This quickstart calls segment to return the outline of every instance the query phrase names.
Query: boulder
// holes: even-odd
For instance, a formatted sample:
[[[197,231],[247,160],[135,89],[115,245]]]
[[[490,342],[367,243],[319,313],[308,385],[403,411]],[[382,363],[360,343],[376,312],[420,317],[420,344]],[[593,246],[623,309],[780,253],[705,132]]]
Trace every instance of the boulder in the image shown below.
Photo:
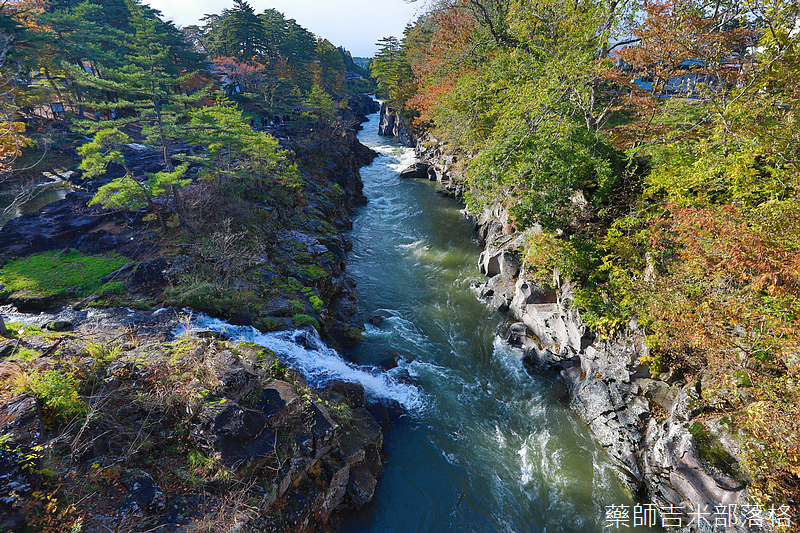
[[[334,382],[328,385],[328,389],[341,395],[349,403],[352,408],[365,407],[365,391],[363,386],[359,384],[346,382]]]
[[[265,304],[262,314],[265,316],[274,317],[288,317],[293,315],[288,299],[280,298],[274,298]]]
[[[69,320],[54,320],[49,322],[45,325],[45,329],[52,331],[60,332],[72,329],[73,323]]]
[[[214,355],[210,363],[212,373],[216,379],[221,385],[221,395],[236,402],[238,402],[258,385],[260,380],[257,375],[245,367],[245,363],[240,360],[239,357],[229,350],[224,350]]]
[[[165,273],[169,266],[168,262],[162,258],[140,263],[135,270],[133,274],[133,281],[139,291],[146,292],[151,292],[158,289],[167,283],[167,279]]]
[[[488,277],[499,275],[509,278],[516,278],[519,274],[521,266],[521,262],[517,254],[511,251],[496,249],[486,249],[479,255],[479,268],[482,274]]]
[[[477,289],[482,297],[490,299],[492,306],[502,313],[504,313],[508,311],[515,295],[516,283],[513,277],[498,273]]]
[[[268,429],[268,419],[262,412],[245,408],[230,400],[225,399],[221,401],[206,402],[197,416],[192,432],[192,438],[206,453],[215,457],[225,466],[232,467],[274,452],[277,440],[275,433]]]
[[[405,179],[428,179],[429,166],[427,163],[417,162],[402,170],[400,174],[400,178]]]
[[[259,399],[255,404],[255,408],[265,415],[267,423],[271,428],[277,428],[282,426],[299,413],[303,406],[302,402],[294,387],[285,381],[277,380],[273,380],[263,387],[263,391]]]
[[[347,486],[347,494],[356,506],[362,506],[371,500],[374,494],[377,483],[376,478],[363,466],[358,465],[351,468],[349,482]]]
[[[0,531],[7,532],[22,531],[26,523],[25,515],[19,509],[20,505],[30,498],[31,493],[35,490],[39,482],[32,472],[31,466],[25,457],[25,453],[19,449],[11,449],[3,447],[0,451]]]
[[[313,439],[313,448],[315,456],[319,456],[325,448],[329,447],[333,442],[336,436],[339,425],[331,415],[327,407],[322,403],[315,402],[306,408],[302,416],[303,423],[309,430]]]
[[[131,470],[124,473],[120,481],[123,486],[130,492],[126,502],[123,506],[135,511],[142,510],[148,513],[156,513],[165,509],[165,497],[163,492],[154,482],[152,477],[148,473],[141,470]]]
[[[32,447],[40,444],[44,433],[44,429],[41,419],[41,413],[37,401],[33,398],[25,394],[20,394],[10,398],[0,406],[0,435],[10,434],[9,444],[13,446],[23,446]]]
[[[689,423],[672,416],[660,423],[652,419],[647,428],[642,449],[642,461],[650,490],[650,495],[656,504],[662,506],[683,506],[687,522],[692,510],[713,509],[717,506],[725,506],[729,509],[738,510],[736,523],[729,524],[727,531],[742,533],[761,530],[752,528],[743,517],[749,503],[745,483],[709,466],[702,458],[695,439],[689,429]]]
[[[350,477],[350,465],[334,456],[330,455],[324,457],[321,461],[320,469],[317,478],[327,489],[320,493],[312,506],[316,520],[320,523],[326,522],[332,513],[342,502],[345,496]]]
[[[252,326],[253,322],[251,314],[249,309],[245,307],[233,311],[228,319],[228,322],[233,325],[240,326]]]

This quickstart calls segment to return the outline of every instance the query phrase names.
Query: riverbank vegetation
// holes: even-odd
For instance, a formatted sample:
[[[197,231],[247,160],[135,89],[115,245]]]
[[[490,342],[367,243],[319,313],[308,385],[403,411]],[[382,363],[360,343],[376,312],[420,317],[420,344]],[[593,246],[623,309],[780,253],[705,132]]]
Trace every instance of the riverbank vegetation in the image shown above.
[[[339,393],[316,394],[270,353],[252,347],[190,337],[169,344],[176,330],[190,326],[154,309],[172,304],[267,330],[315,327],[331,344],[350,345],[361,338],[361,330],[348,320],[354,309],[352,284],[343,274],[350,208],[364,201],[358,169],[374,157],[355,137],[359,122],[376,106],[364,93],[374,86],[349,54],[272,9],[258,14],[244,0],[190,28],[178,28],[140,1],[18,0],[0,5],[0,192],[8,195],[3,217],[26,202],[45,171],[69,181],[75,192],[35,214],[11,220],[0,235],[0,300],[4,312],[39,311],[69,304],[65,317],[37,327],[0,319],[0,412],[0,463],[6,476],[0,485],[0,531],[143,530],[177,523],[197,531],[226,531],[259,519],[264,530],[286,530],[326,523],[335,508],[368,502],[372,491],[346,500],[351,469],[367,457],[369,474],[358,479],[375,484],[383,435],[362,402],[348,403]],[[334,454],[340,445],[370,450],[343,461]],[[331,444],[319,452],[317,438]]]
[[[651,372],[701,380],[705,412],[724,416],[742,436],[742,457],[752,479],[751,493],[766,502],[797,502],[800,494],[800,304],[800,197],[797,80],[800,76],[796,3],[708,2],[689,0],[555,2],[548,0],[441,0],[398,39],[385,39],[372,67],[383,95],[423,132],[444,143],[455,160],[450,175],[464,184],[464,198],[472,213],[497,204],[511,213],[512,230],[529,232],[522,254],[529,275],[551,284],[554,270],[576,284],[574,304],[595,334],[609,338],[635,320],[646,333]]]
[[[313,258],[297,249],[291,257],[273,258],[280,231],[301,227],[319,229],[324,240],[339,242],[334,222],[344,224],[342,206],[360,201],[360,189],[352,176],[367,153],[350,154],[358,121],[365,111],[361,91],[372,87],[363,68],[355,64],[348,52],[317,36],[271,8],[258,15],[247,2],[237,0],[232,7],[206,17],[201,25],[179,29],[141,2],[120,0],[100,3],[40,0],[26,0],[2,5],[2,35],[6,36],[2,79],[10,89],[3,95],[4,122],[2,188],[12,199],[9,212],[31,195],[32,180],[55,168],[79,170],[71,174],[94,195],[89,204],[118,212],[133,212],[142,235],[169,255],[183,255],[191,267],[172,277],[166,296],[169,302],[219,314],[245,308],[257,312],[264,299],[290,291],[289,299],[308,302],[299,312],[310,313],[317,323],[325,296],[316,288],[329,282],[330,274]],[[288,275],[272,275],[275,287],[265,285],[265,264]],[[26,164],[47,155],[32,171]],[[313,270],[325,273],[309,277],[302,273]],[[103,228],[116,235],[122,226]],[[263,325],[270,329],[277,325],[269,319]],[[41,293],[55,289],[42,285]]]

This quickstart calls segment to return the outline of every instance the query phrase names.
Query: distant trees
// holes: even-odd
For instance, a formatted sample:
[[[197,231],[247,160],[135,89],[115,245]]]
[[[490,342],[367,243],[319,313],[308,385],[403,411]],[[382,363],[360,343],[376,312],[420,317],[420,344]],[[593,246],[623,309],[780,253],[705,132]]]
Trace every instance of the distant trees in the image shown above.
[[[413,96],[414,88],[413,82],[414,80],[407,54],[405,39],[401,41],[394,36],[380,39],[376,44],[380,47],[371,64],[370,74],[377,80],[380,94],[389,99],[390,102],[396,106],[404,106],[406,101]]]

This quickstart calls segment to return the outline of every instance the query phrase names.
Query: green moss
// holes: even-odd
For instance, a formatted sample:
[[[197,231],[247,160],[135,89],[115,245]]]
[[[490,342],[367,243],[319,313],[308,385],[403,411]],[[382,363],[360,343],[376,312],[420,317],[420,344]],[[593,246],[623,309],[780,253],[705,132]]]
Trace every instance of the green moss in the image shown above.
[[[65,253],[47,252],[8,262],[0,271],[0,284],[5,285],[4,294],[18,296],[52,297],[61,298],[70,296],[81,297],[94,293],[104,285],[100,278],[124,266],[129,260],[116,254],[111,254],[100,256],[86,256],[77,251],[71,250]]]
[[[287,376],[288,368],[279,359],[275,358],[270,366],[269,365],[268,372],[274,379],[285,380]]]
[[[165,304],[177,307],[186,307],[214,314],[221,314],[231,310],[247,308],[252,310],[257,309],[261,302],[256,293],[246,288],[223,290],[211,283],[200,282],[193,284],[167,288],[163,294]]]
[[[741,369],[734,373],[734,378],[736,379],[736,383],[738,387],[752,387],[752,382],[748,374],[745,370]]]
[[[39,336],[51,339],[56,339],[66,335],[74,336],[74,333],[49,331],[44,330],[34,325],[25,324],[18,322],[8,322],[6,325],[8,332],[6,336],[9,338],[19,338],[21,330],[22,332],[21,338],[25,338]]]
[[[120,282],[110,282],[102,287],[102,291],[103,295],[116,295],[124,293],[124,284]]]
[[[314,295],[310,296],[309,300],[312,306],[316,311],[320,311],[324,307],[324,303],[318,296]]]
[[[737,467],[738,463],[735,458],[726,451],[722,445],[718,437],[707,430],[701,422],[695,422],[688,428],[690,433],[694,436],[698,452],[701,459],[725,474],[735,479],[741,479],[742,475]]]
[[[13,353],[12,359],[33,360],[37,359],[41,355],[38,351],[27,348],[21,347]]]
[[[312,325],[315,329],[319,330],[320,328],[318,321],[314,318],[308,315],[304,314],[294,314],[293,319],[295,326],[300,327],[306,325]]]
[[[327,276],[327,272],[321,267],[315,264],[299,265],[292,270],[295,275],[300,278],[311,281],[323,278]]]

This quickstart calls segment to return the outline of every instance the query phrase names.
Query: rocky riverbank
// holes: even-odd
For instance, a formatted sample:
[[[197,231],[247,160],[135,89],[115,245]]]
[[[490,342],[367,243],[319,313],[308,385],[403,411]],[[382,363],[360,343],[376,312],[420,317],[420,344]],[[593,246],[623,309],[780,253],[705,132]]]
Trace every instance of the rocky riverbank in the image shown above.
[[[587,425],[618,468],[620,478],[643,503],[651,503],[662,509],[672,509],[688,532],[692,512],[731,513],[725,517],[725,531],[769,531],[767,520],[750,520],[754,513],[767,512],[750,499],[747,491],[748,477],[738,465],[740,452],[736,437],[725,417],[707,415],[714,400],[699,381],[687,381],[682,375],[669,373],[652,376],[645,362],[648,352],[643,332],[634,321],[612,338],[600,338],[587,328],[573,304],[572,284],[556,274],[550,287],[537,283],[527,270],[520,254],[528,234],[516,232],[506,209],[495,207],[471,215],[478,238],[484,249],[479,259],[480,272],[490,278],[475,288],[477,294],[511,319],[505,335],[508,342],[520,348],[529,373],[556,373],[565,385],[565,402]],[[441,143],[427,134],[418,140],[416,149],[420,162],[405,171],[404,176],[440,181],[450,195],[459,196],[463,186],[451,173],[455,159]]]
[[[380,118],[378,130],[378,135],[392,136],[396,137],[401,144],[413,148],[416,144],[416,137],[407,121],[399,110],[389,107],[385,102],[381,105],[380,112]]]
[[[361,386],[335,382],[322,391],[310,388],[301,375],[289,370],[271,350],[201,330],[184,337],[194,309],[263,331],[294,330],[299,346],[318,331],[334,346],[348,346],[360,339],[361,325],[351,320],[357,302],[354,284],[345,273],[350,208],[365,202],[358,169],[375,155],[356,140],[354,127],[307,131],[275,127],[270,131],[293,156],[303,175],[303,187],[296,190],[277,185],[267,194],[232,205],[219,204],[198,181],[181,191],[185,214],[168,213],[169,234],[160,234],[147,212],[103,211],[85,205],[96,189],[120,174],[121,168],[111,167],[104,177],[75,184],[80,190],[40,211],[11,221],[0,232],[6,274],[23,265],[39,285],[11,283],[0,289],[7,332],[0,343],[2,387],[0,426],[2,461],[9,467],[1,482],[0,531],[18,531],[22,527],[80,527],[82,531],[191,530],[316,531],[327,528],[336,509],[359,507],[371,499],[381,468],[385,407],[366,404]],[[159,170],[158,156],[138,144],[125,149],[126,162],[136,175]],[[93,284],[78,282],[66,288],[47,281],[46,270],[85,268]],[[377,111],[371,98],[350,106],[354,117]],[[177,147],[175,157],[196,147]]]
[[[24,391],[3,396],[0,417],[6,439],[3,450],[5,461],[22,467],[2,478],[3,500],[1,530],[18,532],[26,521],[31,528],[44,523],[51,502],[67,522],[81,521],[84,531],[133,531],[145,524],[163,531],[184,531],[191,527],[230,531],[246,524],[254,531],[315,531],[328,522],[334,509],[360,506],[371,499],[381,467],[383,430],[366,406],[363,387],[338,382],[321,391],[309,388],[302,376],[287,369],[269,349],[194,332],[186,336],[175,336],[190,320],[188,311],[168,308],[150,312],[111,308],[78,311],[71,309],[34,315],[2,310],[13,330],[25,329],[13,343],[18,353],[38,352],[42,355],[31,360],[8,353],[0,365],[0,375],[28,381],[34,394]]]

